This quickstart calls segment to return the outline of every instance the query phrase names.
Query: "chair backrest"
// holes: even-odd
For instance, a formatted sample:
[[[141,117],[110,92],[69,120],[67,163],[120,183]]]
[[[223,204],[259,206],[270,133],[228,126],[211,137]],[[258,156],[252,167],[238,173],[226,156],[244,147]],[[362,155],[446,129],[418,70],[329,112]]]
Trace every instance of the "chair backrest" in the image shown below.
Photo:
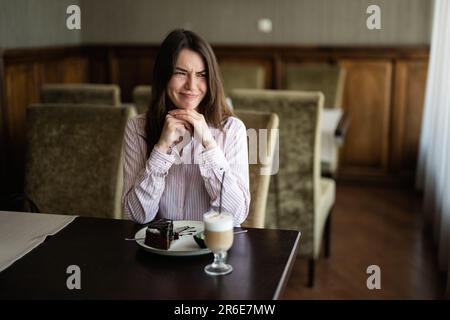
[[[298,63],[288,63],[285,67],[284,74],[283,89],[301,91],[319,91],[323,92],[325,98],[324,105],[325,108],[341,108],[342,104],[346,74],[345,70],[342,66],[323,63],[300,64]]]
[[[270,185],[266,219],[266,228],[292,229],[301,231],[302,244],[299,252],[305,255],[312,254],[314,246],[314,228],[315,212],[318,208],[318,195],[320,179],[320,119],[324,98],[322,92],[303,92],[275,90],[234,90],[231,95],[235,110],[256,110],[270,112],[276,112],[280,120],[279,133],[279,166],[278,173],[272,177]]]
[[[147,85],[139,85],[141,86],[136,86],[133,91],[133,101],[139,114],[144,113],[147,111],[150,103],[152,86]]]
[[[228,94],[234,89],[238,89],[242,88],[247,89],[264,89],[267,75],[264,66],[255,62],[224,61],[220,63],[220,68],[223,80],[223,83],[226,94]]]
[[[44,84],[41,89],[41,103],[66,104],[80,104],[97,105],[120,106],[121,102],[119,85],[111,84],[92,84]]]
[[[71,214],[86,216],[116,218],[123,218],[121,204],[121,198],[123,185],[122,162],[122,148],[124,132],[127,120],[135,115],[135,109],[131,107],[92,106],[80,105],[37,104],[27,107],[27,149],[25,165],[25,192],[38,206],[42,213]]]
[[[247,129],[249,140],[248,146],[249,148],[249,172],[251,200],[249,214],[243,226],[247,227],[264,228],[265,224],[267,199],[271,174],[270,176],[273,160],[276,140],[278,136],[278,126],[279,122],[278,117],[275,113],[243,110],[236,110],[235,115],[243,121]],[[259,156],[260,152],[260,148],[268,148],[264,151],[264,160]],[[266,139],[265,143],[259,140]],[[266,129],[265,133],[260,129]]]

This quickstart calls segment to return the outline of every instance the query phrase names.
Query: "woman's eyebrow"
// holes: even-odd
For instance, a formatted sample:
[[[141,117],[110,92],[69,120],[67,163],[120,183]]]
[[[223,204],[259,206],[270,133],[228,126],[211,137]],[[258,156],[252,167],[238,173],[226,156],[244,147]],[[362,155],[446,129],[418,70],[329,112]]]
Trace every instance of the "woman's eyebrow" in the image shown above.
[[[188,71],[189,70],[182,69],[184,68],[176,67],[175,66],[175,70],[177,70],[182,71],[187,73]]]
[[[189,71],[180,67],[175,67],[175,70],[177,70],[188,73]],[[198,72],[195,73],[206,73],[206,69]]]

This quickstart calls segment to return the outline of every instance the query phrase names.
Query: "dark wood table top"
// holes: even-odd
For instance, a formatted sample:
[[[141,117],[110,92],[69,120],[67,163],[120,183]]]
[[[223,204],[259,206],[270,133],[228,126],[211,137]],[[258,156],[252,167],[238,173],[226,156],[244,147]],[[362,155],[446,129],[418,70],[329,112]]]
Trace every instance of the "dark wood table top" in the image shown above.
[[[229,251],[228,262],[234,267],[234,271],[227,276],[212,277],[205,274],[203,269],[205,265],[212,262],[213,254],[183,257],[160,256],[146,251],[133,241],[125,241],[123,237],[132,237],[142,226],[129,221],[79,217],[56,235],[50,237],[43,243],[4,271],[0,273],[0,299],[278,299],[284,288],[295,260],[300,236],[299,232],[293,231],[258,229],[249,228],[247,233],[236,235],[233,246]],[[69,265],[78,265],[81,271],[81,289],[68,290],[66,283],[71,274],[65,273]]]

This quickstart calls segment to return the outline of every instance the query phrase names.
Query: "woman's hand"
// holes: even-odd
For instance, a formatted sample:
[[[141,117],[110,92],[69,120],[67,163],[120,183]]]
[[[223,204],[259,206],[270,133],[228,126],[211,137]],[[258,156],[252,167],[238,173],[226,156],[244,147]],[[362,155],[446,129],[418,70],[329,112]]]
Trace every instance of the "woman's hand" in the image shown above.
[[[205,120],[203,115],[192,109],[187,110],[185,109],[177,109],[169,111],[169,114],[176,118],[176,119],[183,120],[189,123],[193,128],[194,134],[194,138],[198,140],[203,146],[207,150],[214,148],[217,145],[213,137]]]
[[[174,144],[178,144],[184,140],[187,140],[185,144],[180,148],[181,150],[188,141],[189,143],[193,133],[193,129],[192,125],[188,122],[182,119],[178,119],[170,114],[167,114],[165,120],[162,132],[160,138],[158,142],[155,146],[159,151],[166,153],[168,152],[170,147]]]

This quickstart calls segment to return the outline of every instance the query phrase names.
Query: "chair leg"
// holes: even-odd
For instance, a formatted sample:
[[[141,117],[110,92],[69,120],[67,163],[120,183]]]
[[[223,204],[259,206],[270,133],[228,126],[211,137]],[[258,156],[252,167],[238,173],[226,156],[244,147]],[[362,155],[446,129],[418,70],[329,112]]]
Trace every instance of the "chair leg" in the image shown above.
[[[308,286],[309,288],[313,288],[314,287],[315,273],[315,260],[313,259],[309,259],[308,268]]]
[[[333,208],[332,206],[328,215],[325,227],[325,257],[328,258],[330,257],[331,245],[331,223]]]

